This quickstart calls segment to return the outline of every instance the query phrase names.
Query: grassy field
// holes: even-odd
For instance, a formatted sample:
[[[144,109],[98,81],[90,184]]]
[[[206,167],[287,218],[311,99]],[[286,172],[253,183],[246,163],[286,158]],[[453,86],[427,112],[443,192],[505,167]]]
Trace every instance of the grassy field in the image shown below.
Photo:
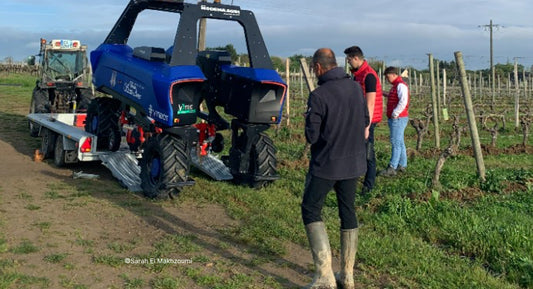
[[[196,184],[183,190],[177,199],[155,202],[126,191],[111,181],[82,181],[75,184],[60,180],[50,180],[42,196],[36,197],[25,191],[18,192],[15,197],[23,203],[26,213],[43,212],[50,203],[68,209],[112,216],[109,223],[131,213],[134,218],[177,224],[174,230],[163,229],[157,236],[137,236],[131,239],[91,238],[82,234],[70,236],[70,246],[59,246],[47,253],[46,236],[70,235],[56,223],[46,218],[33,222],[32,228],[41,233],[37,239],[16,239],[8,229],[12,218],[0,209],[0,288],[297,288],[302,280],[309,282],[312,276],[311,258],[300,213],[300,205],[307,165],[302,115],[305,98],[293,91],[291,126],[268,130],[278,150],[280,180],[265,188],[259,190],[211,180],[200,172],[192,171]],[[421,151],[415,152],[416,132],[410,125],[406,131],[406,142],[409,152],[408,172],[394,178],[378,178],[376,189],[366,196],[358,196],[356,200],[358,218],[360,223],[360,242],[356,265],[356,282],[363,288],[533,288],[533,165],[531,146],[521,148],[522,133],[509,125],[506,129],[500,129],[497,147],[485,150],[486,182],[480,183],[471,151],[469,134],[463,135],[459,153],[445,162],[438,189],[431,189],[433,173],[440,150],[434,148],[433,134],[426,137]],[[39,147],[39,140],[29,138],[24,118],[34,84],[33,77],[22,75],[0,75],[0,131],[3,141],[13,145],[23,143],[30,149]],[[212,242],[208,240],[210,234],[179,225],[188,221],[168,212],[179,211],[185,204],[208,208],[222,208],[230,220],[213,229],[218,239]],[[71,260],[73,247],[96,268],[112,272],[113,283],[98,278],[95,283],[75,280],[72,276],[82,274],[80,266]],[[334,194],[329,194],[323,212],[335,257],[339,254],[338,216]],[[173,254],[193,261],[190,266],[174,266],[167,264],[147,264],[133,268],[124,263],[125,256],[139,259],[162,258]],[[21,268],[21,260],[39,254],[42,266],[56,266],[61,276],[55,279],[44,274],[32,276]],[[378,170],[387,165],[390,154],[386,121],[376,129],[376,145]],[[413,95],[410,117],[421,117],[430,98],[426,95]],[[451,121],[441,123],[441,148],[447,148],[451,126]],[[280,271],[294,271],[301,275],[300,279],[270,275],[269,265]],[[481,143],[487,148],[490,143],[490,133],[480,129]],[[305,263],[294,261],[295,248],[308,255]],[[456,96],[451,114],[461,114],[461,100]],[[6,188],[0,185],[0,205],[7,204]],[[198,217],[192,209],[188,218]],[[530,98],[524,104],[533,105]],[[510,124],[513,116],[507,115]]]

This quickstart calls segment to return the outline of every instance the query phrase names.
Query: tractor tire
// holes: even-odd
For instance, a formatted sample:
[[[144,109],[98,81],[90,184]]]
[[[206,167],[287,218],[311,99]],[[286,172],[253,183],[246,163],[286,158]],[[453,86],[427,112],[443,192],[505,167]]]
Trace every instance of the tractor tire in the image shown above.
[[[168,134],[159,134],[152,137],[145,143],[142,158],[139,163],[141,167],[141,186],[146,197],[154,199],[154,198],[163,199],[168,197],[173,193],[179,193],[180,188],[176,185],[188,181],[190,167],[190,163],[187,145],[185,141],[176,136]]]
[[[267,179],[273,176],[277,176],[277,172],[276,170],[277,164],[276,153],[277,151],[272,141],[266,134],[260,133],[258,139],[253,143],[250,155],[250,175],[255,177],[252,180],[250,185],[255,188],[260,188],[265,186],[272,182],[271,180],[265,180],[261,178]],[[256,177],[259,180],[255,180]]]
[[[97,135],[97,149],[101,150],[116,151],[119,149],[121,140],[121,134],[119,122],[120,111],[119,113],[120,101],[110,98],[101,98],[94,98],[87,109],[87,115],[85,123],[85,131]]]
[[[40,150],[44,157],[44,159],[51,158],[54,154],[55,147],[56,143],[57,135],[56,133],[44,127],[41,131],[41,148]]]
[[[33,91],[32,96],[29,113],[50,113],[50,104],[47,90],[41,89],[39,87],[35,87]],[[36,124],[31,121],[28,121],[29,130],[32,137],[37,137],[39,134],[40,126]]]
[[[79,96],[77,102],[77,106],[76,111],[79,112],[83,112],[87,111],[88,108],[94,98],[94,96],[91,89],[80,89],[79,92]]]
[[[63,141],[63,138],[64,137],[60,136],[56,138],[54,150],[54,162],[55,166],[60,167],[64,167],[65,165],[65,153]]]

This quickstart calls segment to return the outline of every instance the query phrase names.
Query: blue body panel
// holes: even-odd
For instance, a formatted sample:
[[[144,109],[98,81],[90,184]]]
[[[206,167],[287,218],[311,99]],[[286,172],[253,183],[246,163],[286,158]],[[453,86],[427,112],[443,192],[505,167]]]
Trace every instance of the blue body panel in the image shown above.
[[[172,85],[177,82],[194,81],[203,81],[206,79],[200,68],[192,65],[182,66],[171,66],[163,61],[150,61],[138,58],[133,56],[133,49],[127,45],[111,44],[102,44],[95,50],[91,52],[91,62],[93,70],[93,83],[98,90],[104,87],[142,107],[145,113],[161,125],[169,127],[173,126],[173,118],[175,114],[172,107],[170,92]]]
[[[235,75],[248,79],[259,82],[263,82],[265,81],[278,83],[282,85],[286,86],[285,82],[281,78],[275,70],[258,68],[243,67],[231,65],[224,65],[221,67],[223,72],[230,74]]]

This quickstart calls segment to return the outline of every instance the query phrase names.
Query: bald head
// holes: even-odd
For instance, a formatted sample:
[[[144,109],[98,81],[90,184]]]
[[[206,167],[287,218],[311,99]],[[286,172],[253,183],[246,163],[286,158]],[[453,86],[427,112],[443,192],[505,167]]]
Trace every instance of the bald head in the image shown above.
[[[313,58],[313,65],[320,64],[320,65],[324,71],[324,72],[336,67],[337,67],[337,65],[335,55],[333,51],[329,48],[320,48],[314,53]]]

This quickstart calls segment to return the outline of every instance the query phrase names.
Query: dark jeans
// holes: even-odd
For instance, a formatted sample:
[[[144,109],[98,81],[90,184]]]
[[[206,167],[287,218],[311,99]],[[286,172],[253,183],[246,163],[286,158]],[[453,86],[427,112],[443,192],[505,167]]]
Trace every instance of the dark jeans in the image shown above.
[[[370,190],[374,188],[376,177],[376,160],[374,146],[374,131],[376,124],[372,122],[369,129],[369,136],[366,143],[367,168],[367,171],[362,185]]]
[[[358,227],[358,224],[355,209],[355,194],[357,183],[357,178],[345,180],[328,180],[307,174],[303,199],[301,207],[303,221],[305,225],[315,222],[322,221],[321,212],[327,194],[333,188],[336,194],[339,212],[339,216],[341,221],[341,229],[353,229]]]

